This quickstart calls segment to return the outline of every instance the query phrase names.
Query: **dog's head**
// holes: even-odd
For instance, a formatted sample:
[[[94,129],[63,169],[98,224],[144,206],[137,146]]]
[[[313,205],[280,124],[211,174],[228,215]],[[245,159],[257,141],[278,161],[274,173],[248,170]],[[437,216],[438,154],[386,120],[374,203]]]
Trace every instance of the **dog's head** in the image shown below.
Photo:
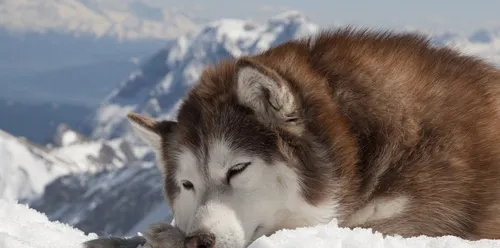
[[[255,239],[283,228],[292,228],[328,222],[336,213],[336,204],[333,189],[338,186],[333,180],[339,172],[331,167],[332,159],[343,159],[338,156],[332,156],[323,142],[325,137],[315,121],[311,119],[316,113],[308,112],[304,105],[308,101],[292,83],[277,71],[256,60],[243,58],[235,62],[224,62],[213,68],[206,69],[200,78],[200,82],[190,90],[178,112],[177,121],[154,120],[142,115],[129,114],[129,118],[139,135],[152,146],[156,152],[160,169],[164,176],[165,192],[177,226],[187,234],[186,247],[201,247],[236,248],[245,247]]]

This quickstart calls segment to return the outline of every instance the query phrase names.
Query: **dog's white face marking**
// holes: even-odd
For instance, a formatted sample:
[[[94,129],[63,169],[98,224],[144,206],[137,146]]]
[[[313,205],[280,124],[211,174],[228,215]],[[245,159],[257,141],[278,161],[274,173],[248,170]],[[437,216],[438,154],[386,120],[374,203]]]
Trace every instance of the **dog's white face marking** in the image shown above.
[[[232,149],[225,140],[220,139],[210,143],[205,162],[188,149],[183,149],[179,157],[176,177],[180,185],[186,181],[192,182],[193,190],[182,188],[180,193],[172,204],[175,222],[177,226],[188,234],[194,232],[203,231],[210,232],[216,236],[216,248],[242,248],[260,236],[270,234],[282,228],[293,228],[330,221],[335,215],[335,205],[333,201],[324,206],[310,206],[304,199],[301,192],[297,173],[283,162],[268,164],[258,157]],[[239,171],[227,180],[227,172],[232,169]]]
[[[363,207],[357,211],[348,218],[346,222],[346,226],[352,227],[368,223],[374,221],[395,217],[403,212],[410,202],[409,197],[402,195],[404,196],[389,197],[385,197],[377,198],[371,201]]]

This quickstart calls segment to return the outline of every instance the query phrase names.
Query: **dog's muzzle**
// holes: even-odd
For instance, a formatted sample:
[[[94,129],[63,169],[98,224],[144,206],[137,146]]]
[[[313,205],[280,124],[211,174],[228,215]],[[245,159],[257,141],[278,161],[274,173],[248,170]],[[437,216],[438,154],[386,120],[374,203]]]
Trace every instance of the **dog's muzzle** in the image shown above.
[[[211,233],[207,232],[198,232],[190,235],[185,238],[184,245],[185,248],[213,248],[215,247],[216,239],[215,235]]]

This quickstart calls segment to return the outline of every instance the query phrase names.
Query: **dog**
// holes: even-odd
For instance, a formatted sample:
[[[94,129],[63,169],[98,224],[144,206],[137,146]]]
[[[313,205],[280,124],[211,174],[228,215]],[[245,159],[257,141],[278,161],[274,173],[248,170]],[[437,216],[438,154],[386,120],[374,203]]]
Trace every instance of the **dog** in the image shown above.
[[[165,196],[178,228],[185,233],[185,247],[243,248],[259,237],[272,234],[278,230],[312,226],[337,220],[340,226],[370,228],[385,235],[408,237],[424,235],[431,237],[450,235],[470,240],[500,238],[500,70],[487,62],[447,47],[433,46],[428,38],[420,34],[347,27],[333,30],[324,30],[315,35],[290,40],[257,54],[222,60],[204,69],[197,83],[185,95],[175,120],[159,120],[133,112],[127,115],[134,130],[155,151],[164,181]]]

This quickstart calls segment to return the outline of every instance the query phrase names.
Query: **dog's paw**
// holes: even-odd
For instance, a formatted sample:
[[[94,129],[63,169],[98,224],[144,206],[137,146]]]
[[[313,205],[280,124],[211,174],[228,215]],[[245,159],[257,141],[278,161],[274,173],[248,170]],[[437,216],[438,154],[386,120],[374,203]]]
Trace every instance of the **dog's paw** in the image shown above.
[[[184,248],[184,241],[185,235],[182,231],[175,227],[167,223],[155,223],[151,224],[143,235],[146,240],[146,247],[157,248]]]
[[[146,243],[146,239],[142,237],[138,236],[136,236],[131,238],[109,237],[103,237],[96,239],[87,241],[83,244],[83,248],[129,248],[148,247],[143,245],[147,244]]]

